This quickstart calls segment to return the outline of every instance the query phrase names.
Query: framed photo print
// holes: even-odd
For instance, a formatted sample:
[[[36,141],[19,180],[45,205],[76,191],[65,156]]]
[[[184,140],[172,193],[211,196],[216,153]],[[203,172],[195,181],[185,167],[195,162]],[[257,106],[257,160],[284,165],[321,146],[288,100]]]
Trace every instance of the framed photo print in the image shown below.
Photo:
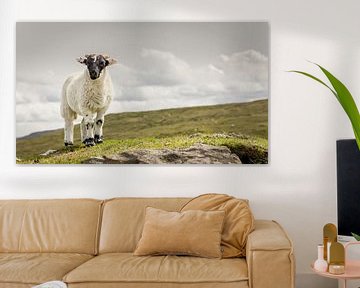
[[[269,25],[265,22],[106,22],[102,23],[36,22],[17,22],[16,79],[16,163],[22,164],[268,164],[269,38]]]

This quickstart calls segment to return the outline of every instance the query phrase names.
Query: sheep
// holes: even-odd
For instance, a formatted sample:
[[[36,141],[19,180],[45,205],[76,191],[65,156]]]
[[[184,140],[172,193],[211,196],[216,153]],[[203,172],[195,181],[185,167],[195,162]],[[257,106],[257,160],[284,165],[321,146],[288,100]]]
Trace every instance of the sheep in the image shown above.
[[[81,140],[87,147],[102,143],[103,141],[103,134],[104,116],[111,102],[113,95],[113,87],[111,78],[106,67],[117,63],[117,60],[101,54],[89,54],[76,59],[80,63],[86,65],[87,68],[82,72],[71,75],[65,81],[62,89],[61,106],[61,116],[65,119],[64,140],[65,147],[74,144],[73,138],[74,122],[79,114],[83,118],[80,125],[81,136]]]

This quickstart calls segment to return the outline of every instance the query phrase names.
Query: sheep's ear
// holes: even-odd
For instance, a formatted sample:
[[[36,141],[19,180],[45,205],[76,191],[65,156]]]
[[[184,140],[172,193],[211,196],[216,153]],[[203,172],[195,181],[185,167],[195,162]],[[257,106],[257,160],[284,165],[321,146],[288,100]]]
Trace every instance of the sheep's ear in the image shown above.
[[[112,58],[106,58],[107,64],[109,66],[115,64],[119,63],[118,62],[116,59]]]
[[[77,60],[77,61],[82,64],[86,64],[87,58],[85,57],[80,57],[75,59]]]

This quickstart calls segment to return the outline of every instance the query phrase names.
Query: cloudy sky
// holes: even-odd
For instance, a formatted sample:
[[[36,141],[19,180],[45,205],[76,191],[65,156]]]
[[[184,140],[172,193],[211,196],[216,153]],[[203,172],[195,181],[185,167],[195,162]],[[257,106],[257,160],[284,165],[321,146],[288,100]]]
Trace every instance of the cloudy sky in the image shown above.
[[[90,53],[105,53],[117,59],[120,63],[109,68],[115,88],[115,96],[108,113],[128,111],[152,110],[173,107],[196,106],[249,101],[268,98],[269,28],[267,23],[246,23],[242,22],[226,23],[149,23],[145,22],[133,23],[129,22],[109,23],[31,23],[19,22],[17,26],[17,75],[16,98],[17,138],[33,132],[58,128],[64,126],[59,110],[62,84],[68,75],[85,68],[74,60],[78,57]]]

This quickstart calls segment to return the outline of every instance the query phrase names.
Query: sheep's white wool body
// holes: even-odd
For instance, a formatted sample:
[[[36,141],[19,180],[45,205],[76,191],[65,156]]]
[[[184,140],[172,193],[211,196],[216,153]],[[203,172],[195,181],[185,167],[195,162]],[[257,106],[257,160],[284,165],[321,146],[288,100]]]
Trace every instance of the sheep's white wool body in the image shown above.
[[[66,97],[66,102],[73,112],[81,116],[85,116],[91,114],[95,114],[103,110],[108,108],[111,102],[113,94],[113,87],[111,79],[106,69],[103,70],[101,76],[95,80],[91,80],[88,74],[88,70],[85,69],[84,72],[71,75],[65,82],[63,90]],[[65,118],[72,115],[66,115],[68,111],[62,107],[62,116]]]
[[[104,122],[104,115],[110,105],[113,95],[113,87],[111,78],[105,67],[98,79],[92,80],[87,69],[82,72],[74,74],[67,78],[63,86],[61,105],[61,114],[65,121],[65,128],[64,139],[65,145],[73,144],[73,121],[77,118],[77,114],[84,117],[81,123],[81,141],[94,140],[102,141],[102,129]]]

